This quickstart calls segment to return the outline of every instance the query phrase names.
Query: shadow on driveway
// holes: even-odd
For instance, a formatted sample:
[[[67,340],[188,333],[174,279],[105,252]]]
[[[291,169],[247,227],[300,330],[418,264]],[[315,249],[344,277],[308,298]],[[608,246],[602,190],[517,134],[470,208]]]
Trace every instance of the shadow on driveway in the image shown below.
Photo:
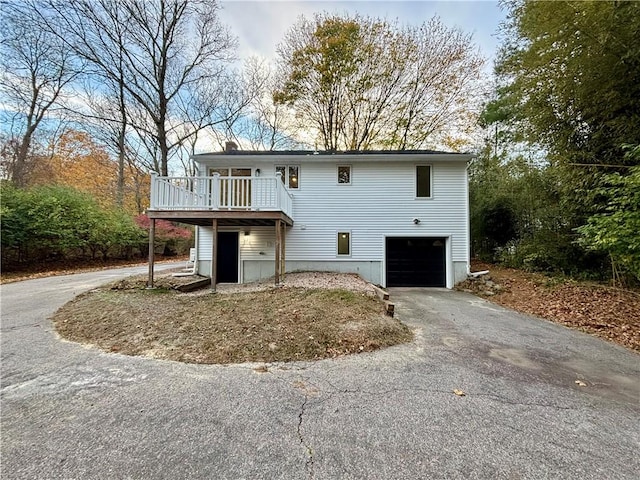
[[[637,406],[640,399],[640,356],[623,347],[543,319],[518,313],[469,294],[442,289],[393,288],[391,292],[399,312],[399,319],[421,331],[425,347],[442,355],[451,354],[447,361],[475,367],[483,373],[518,381],[537,382],[568,388],[592,395],[599,395]],[[586,388],[575,382],[586,383]]]

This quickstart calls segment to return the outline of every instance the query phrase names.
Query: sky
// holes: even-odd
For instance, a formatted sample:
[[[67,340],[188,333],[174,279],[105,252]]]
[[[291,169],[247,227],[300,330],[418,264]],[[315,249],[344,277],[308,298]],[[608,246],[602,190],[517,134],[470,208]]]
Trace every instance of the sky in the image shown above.
[[[332,13],[358,13],[391,20],[397,20],[402,24],[418,25],[437,15],[447,27],[458,27],[466,33],[471,33],[475,42],[488,60],[487,65],[488,73],[491,68],[499,42],[497,32],[499,25],[505,18],[505,14],[498,5],[497,1],[482,1],[456,0],[442,1],[360,0],[343,1],[283,0],[221,0],[220,18],[238,38],[238,55],[241,60],[256,55],[271,60],[275,59],[277,44],[281,42],[286,32],[301,14],[311,19],[313,13],[325,11]]]
[[[498,29],[505,17],[496,0],[454,0],[442,1],[420,0],[409,1],[397,0],[352,0],[348,1],[330,0],[319,1],[311,0],[220,0],[221,9],[219,15],[221,20],[238,39],[237,57],[241,61],[255,55],[270,61],[275,60],[278,43],[282,41],[286,33],[301,15],[311,18],[315,12],[359,14],[395,21],[401,24],[419,25],[437,15],[446,26],[460,28],[463,32],[472,34],[474,42],[480,47],[480,51],[488,60],[484,67],[488,78],[492,72],[493,62],[499,42]],[[203,135],[198,150],[206,151],[218,148],[213,140]],[[0,98],[0,110],[3,105]]]

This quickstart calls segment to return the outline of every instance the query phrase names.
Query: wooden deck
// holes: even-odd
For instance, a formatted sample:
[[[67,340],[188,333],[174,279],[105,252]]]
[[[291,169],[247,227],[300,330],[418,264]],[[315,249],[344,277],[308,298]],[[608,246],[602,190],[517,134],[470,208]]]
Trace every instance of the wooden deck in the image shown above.
[[[188,224],[200,226],[211,226],[214,219],[218,221],[218,226],[274,226],[277,221],[283,222],[288,226],[292,226],[294,222],[290,216],[281,211],[228,210],[185,210],[173,209],[171,210],[147,210],[147,216],[151,219],[161,219]]]
[[[150,218],[159,218],[199,225],[208,225],[207,221],[215,218],[227,225],[238,225],[230,222],[244,222],[248,225],[272,225],[275,220],[282,220],[290,226],[293,222],[293,195],[285,188],[280,173],[275,176],[239,177],[214,175],[205,177],[160,177],[152,174],[150,206],[147,212]]]
[[[271,226],[275,228],[275,283],[279,284],[284,273],[286,256],[285,249],[286,228],[293,226],[293,197],[284,186],[280,177],[222,177],[216,175],[209,177],[162,177],[152,176],[150,208],[146,212],[150,220],[149,245],[149,259],[148,288],[154,288],[153,269],[156,220],[166,220],[199,226],[212,228],[211,275],[211,290],[215,291],[217,280],[217,233],[219,227]]]

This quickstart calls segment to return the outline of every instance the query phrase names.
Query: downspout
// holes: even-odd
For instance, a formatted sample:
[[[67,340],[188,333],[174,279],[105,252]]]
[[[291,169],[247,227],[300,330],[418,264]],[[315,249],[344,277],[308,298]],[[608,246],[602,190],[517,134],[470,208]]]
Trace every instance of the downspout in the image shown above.
[[[194,270],[194,275],[199,275],[199,263],[198,259],[199,255],[199,226],[196,226],[195,233],[195,245],[194,243],[195,249]]]
[[[150,219],[149,236],[149,241],[148,264],[148,272],[147,289],[154,289],[154,266],[155,244],[155,218]]]
[[[467,275],[471,274],[471,236],[470,213],[469,180],[469,172],[470,162],[474,160],[475,156],[466,163],[465,174],[465,190],[466,204],[465,209],[467,228]]]

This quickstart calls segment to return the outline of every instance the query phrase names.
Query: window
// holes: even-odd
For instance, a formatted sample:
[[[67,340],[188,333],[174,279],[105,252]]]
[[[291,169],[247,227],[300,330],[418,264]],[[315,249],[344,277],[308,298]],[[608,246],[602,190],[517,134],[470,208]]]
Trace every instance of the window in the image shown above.
[[[289,182],[288,186],[293,189],[297,189],[299,185],[299,167],[297,166],[289,166],[288,169],[288,174],[289,172],[288,178]]]
[[[277,173],[281,173],[281,179],[284,185],[291,189],[299,189],[299,173],[300,167],[297,165],[281,165],[275,167]]]
[[[251,168],[209,168],[209,175],[212,176],[217,173],[222,177],[226,177],[230,175],[234,177],[251,177]]]
[[[431,166],[416,166],[416,197],[421,198],[431,198]]]
[[[337,251],[338,255],[350,255],[350,232],[338,232],[337,245]]]
[[[337,170],[337,176],[338,184],[351,184],[351,165],[338,165]]]
[[[221,177],[217,185],[219,192],[219,205],[226,207],[247,207],[251,206],[251,189],[252,187],[250,178],[237,178],[240,177],[251,177],[251,168],[233,168],[224,167],[220,168],[209,168],[209,176],[217,174]],[[208,187],[208,191],[213,192],[216,186],[211,181]]]
[[[251,168],[232,168],[231,171],[231,175],[235,177],[251,177]]]

